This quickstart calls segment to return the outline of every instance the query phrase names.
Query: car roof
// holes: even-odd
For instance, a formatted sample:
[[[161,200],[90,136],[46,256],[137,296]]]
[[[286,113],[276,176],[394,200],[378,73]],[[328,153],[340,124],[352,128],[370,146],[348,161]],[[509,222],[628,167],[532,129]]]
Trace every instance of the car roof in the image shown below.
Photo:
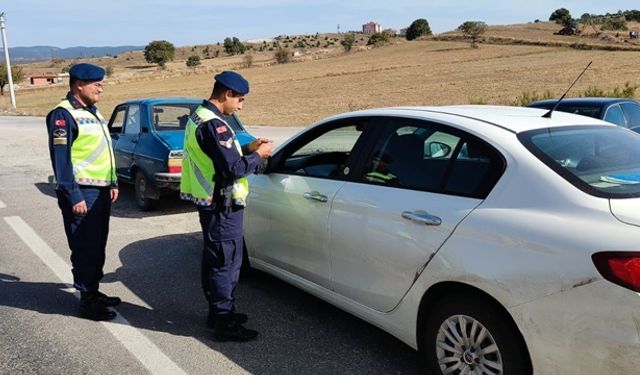
[[[495,126],[514,133],[537,129],[575,125],[586,125],[590,124],[611,126],[615,125],[593,118],[558,111],[554,111],[550,119],[542,117],[548,110],[535,108],[503,106],[475,105],[455,105],[456,106],[412,107],[395,107],[364,110],[337,115],[323,121],[326,121],[354,116],[396,116],[430,120],[438,120],[452,123],[464,128],[477,127],[478,123],[482,123]],[[459,121],[462,119],[471,121]]]
[[[159,97],[155,98],[143,98],[135,99],[124,102],[119,104],[144,104],[151,105],[167,103],[184,104],[199,104],[203,102],[203,99],[199,98],[172,97]]]
[[[621,98],[599,97],[581,97],[579,98],[566,98],[561,101],[561,105],[596,105],[600,106],[607,105],[624,102],[636,102],[635,100],[627,98]],[[551,105],[557,103],[558,99],[547,99],[533,102],[529,104],[530,106],[535,105]]]

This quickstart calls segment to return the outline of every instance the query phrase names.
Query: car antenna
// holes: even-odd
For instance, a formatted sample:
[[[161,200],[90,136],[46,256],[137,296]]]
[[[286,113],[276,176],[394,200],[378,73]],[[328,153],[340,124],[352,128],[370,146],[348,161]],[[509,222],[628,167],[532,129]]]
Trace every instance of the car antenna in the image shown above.
[[[565,97],[570,90],[586,71],[590,66],[593,62],[591,60],[588,64],[567,90],[565,92],[552,108],[541,117],[546,118],[551,118],[552,112],[558,107],[560,103]]]

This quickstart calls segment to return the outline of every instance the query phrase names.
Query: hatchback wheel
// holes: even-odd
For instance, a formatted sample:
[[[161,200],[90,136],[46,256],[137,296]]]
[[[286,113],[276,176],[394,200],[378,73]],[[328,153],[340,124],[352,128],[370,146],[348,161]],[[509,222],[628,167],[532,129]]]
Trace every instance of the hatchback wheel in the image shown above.
[[[138,207],[145,211],[154,209],[157,205],[159,201],[147,197],[147,190],[149,187],[149,182],[142,172],[138,171],[136,174],[135,183],[135,197]]]
[[[456,375],[469,374],[490,375],[531,374],[527,359],[520,337],[520,333],[513,328],[509,318],[485,300],[474,296],[457,295],[448,297],[440,301],[427,318],[423,345],[425,357],[430,374],[451,374]]]

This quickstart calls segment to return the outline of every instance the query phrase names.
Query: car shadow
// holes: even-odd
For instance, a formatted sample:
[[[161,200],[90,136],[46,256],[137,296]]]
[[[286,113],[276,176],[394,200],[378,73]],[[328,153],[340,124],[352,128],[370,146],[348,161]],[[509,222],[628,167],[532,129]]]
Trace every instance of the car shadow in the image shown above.
[[[115,217],[130,218],[141,218],[177,214],[197,211],[192,203],[181,200],[177,193],[169,193],[162,196],[158,203],[158,205],[154,210],[146,211],[142,211],[137,205],[135,201],[135,193],[133,185],[125,184],[120,184],[119,189],[119,195],[118,199],[112,206],[111,215]],[[34,184],[37,189],[44,195],[58,199],[54,190],[50,183],[44,182],[39,182]]]
[[[106,282],[116,280],[124,284],[153,309],[152,310],[129,304],[119,305],[118,310],[133,326],[196,338],[211,348],[221,353],[250,373],[270,374],[293,373],[361,373],[366,374],[417,373],[417,352],[385,332],[327,303],[262,272],[254,270],[247,276],[243,275],[236,291],[236,305],[238,310],[250,316],[247,326],[258,330],[261,336],[255,341],[244,343],[220,343],[212,340],[212,331],[204,327],[208,309],[200,286],[201,233],[196,233],[162,236],[132,243],[120,251],[121,267],[104,278]]]

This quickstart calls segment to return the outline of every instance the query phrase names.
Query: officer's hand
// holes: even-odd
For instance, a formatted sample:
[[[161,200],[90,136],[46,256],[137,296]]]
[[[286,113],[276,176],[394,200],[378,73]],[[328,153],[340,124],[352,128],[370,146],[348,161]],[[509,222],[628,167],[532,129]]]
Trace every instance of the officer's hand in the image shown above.
[[[76,204],[72,207],[72,213],[76,215],[86,215],[87,211],[87,206],[85,201],[84,200]]]
[[[111,202],[114,203],[118,198],[119,194],[119,190],[116,188],[112,188],[110,191]]]
[[[272,142],[268,139],[264,138],[259,138],[255,140],[248,145],[248,150],[251,154],[251,152],[255,152],[259,147],[262,144]]]
[[[273,144],[271,142],[267,141],[268,142],[261,143],[258,147],[256,151],[262,159],[265,159],[271,156]]]

